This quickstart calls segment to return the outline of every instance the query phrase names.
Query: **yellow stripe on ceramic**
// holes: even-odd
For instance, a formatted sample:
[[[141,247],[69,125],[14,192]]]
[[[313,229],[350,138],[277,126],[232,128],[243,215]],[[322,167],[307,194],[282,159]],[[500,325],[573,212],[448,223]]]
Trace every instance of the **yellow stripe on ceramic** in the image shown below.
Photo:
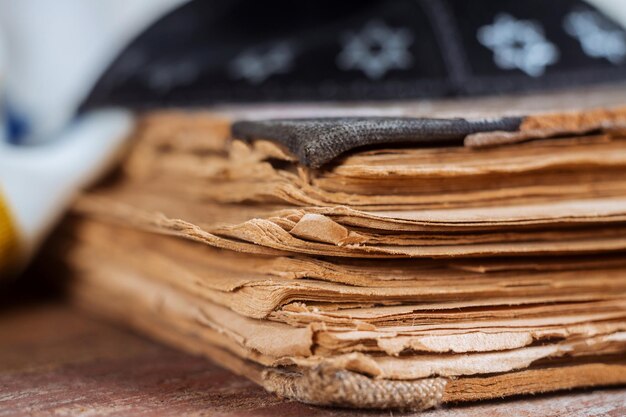
[[[5,276],[9,269],[17,264],[18,250],[18,234],[12,219],[9,208],[6,203],[1,193],[0,194],[0,277]]]

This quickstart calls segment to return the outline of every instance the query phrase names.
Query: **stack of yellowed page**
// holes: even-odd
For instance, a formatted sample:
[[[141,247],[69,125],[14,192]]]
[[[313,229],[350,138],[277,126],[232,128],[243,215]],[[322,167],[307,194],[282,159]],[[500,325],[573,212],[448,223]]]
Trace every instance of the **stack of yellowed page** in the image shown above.
[[[425,409],[443,404],[559,390],[626,383],[626,108],[611,107],[480,122],[496,128],[454,134],[441,141],[413,141],[423,131],[440,133],[440,119],[392,119],[352,118],[232,121],[232,117],[201,112],[152,112],[141,117],[126,158],[112,177],[79,197],[63,234],[70,247],[65,255],[74,272],[70,289],[77,304],[125,323],[177,347],[206,356],[283,397],[314,404],[369,408]],[[454,129],[478,122],[449,120]]]

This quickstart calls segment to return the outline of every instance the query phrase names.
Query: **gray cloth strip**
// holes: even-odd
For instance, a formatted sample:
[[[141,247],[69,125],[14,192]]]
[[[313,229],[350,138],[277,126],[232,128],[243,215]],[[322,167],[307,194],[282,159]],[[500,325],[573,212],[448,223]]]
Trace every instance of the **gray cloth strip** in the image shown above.
[[[468,135],[480,132],[501,131],[517,131],[523,119],[519,117],[510,117],[470,120],[459,118],[443,119],[417,118],[368,117],[366,118],[322,118],[300,119],[282,119],[259,121],[237,121],[232,126],[232,137],[245,140],[262,139],[274,141],[284,146],[299,159],[300,163],[312,168],[318,168],[345,153],[360,147],[397,144],[420,145],[462,145],[464,138]]]

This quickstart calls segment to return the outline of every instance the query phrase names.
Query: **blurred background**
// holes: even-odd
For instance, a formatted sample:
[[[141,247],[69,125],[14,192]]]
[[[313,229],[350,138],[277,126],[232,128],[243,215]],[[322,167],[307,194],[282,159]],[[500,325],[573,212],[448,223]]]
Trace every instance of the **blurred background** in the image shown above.
[[[455,0],[443,2],[426,0],[366,1],[273,1],[99,0],[24,0],[20,1],[0,0],[0,94],[3,140],[15,143],[50,141],[74,118],[78,110],[114,105],[141,107],[165,105],[194,106],[228,102],[390,100],[502,93],[605,81],[622,77],[626,43],[622,29],[626,19],[625,0],[559,0],[547,2],[483,1],[470,4]]]

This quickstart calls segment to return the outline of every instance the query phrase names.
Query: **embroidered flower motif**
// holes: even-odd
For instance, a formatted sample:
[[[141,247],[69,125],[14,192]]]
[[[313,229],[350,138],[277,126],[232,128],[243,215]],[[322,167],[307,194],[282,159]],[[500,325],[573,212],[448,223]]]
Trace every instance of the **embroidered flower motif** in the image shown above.
[[[533,77],[537,77],[543,75],[547,67],[557,62],[559,58],[559,52],[556,46],[545,38],[542,27],[536,22],[528,20],[518,20],[508,14],[498,14],[493,24],[480,27],[477,33],[478,42],[493,51],[494,57],[494,62],[499,68],[508,70],[513,69],[518,69]]]
[[[405,28],[392,29],[383,22],[377,21],[370,21],[358,33],[348,32],[343,34],[343,48],[337,58],[337,66],[344,71],[354,69],[362,71],[369,79],[380,79],[391,69],[405,69],[410,67],[412,63],[412,58],[409,48],[414,40],[410,31]]]
[[[257,49],[253,49],[245,51],[238,55],[231,63],[229,67],[229,72],[231,77],[237,79],[245,79],[251,84],[257,85],[261,83],[271,76],[276,74],[287,73],[292,67],[295,55],[293,49],[287,43],[279,43],[272,46],[264,52]]]
[[[622,30],[608,27],[606,20],[601,17],[598,13],[586,10],[580,11],[573,11],[567,14],[563,22],[563,27],[567,33],[578,40],[584,53],[589,57],[598,58],[604,58],[614,64],[618,64],[622,62],[626,56],[626,35]]]

